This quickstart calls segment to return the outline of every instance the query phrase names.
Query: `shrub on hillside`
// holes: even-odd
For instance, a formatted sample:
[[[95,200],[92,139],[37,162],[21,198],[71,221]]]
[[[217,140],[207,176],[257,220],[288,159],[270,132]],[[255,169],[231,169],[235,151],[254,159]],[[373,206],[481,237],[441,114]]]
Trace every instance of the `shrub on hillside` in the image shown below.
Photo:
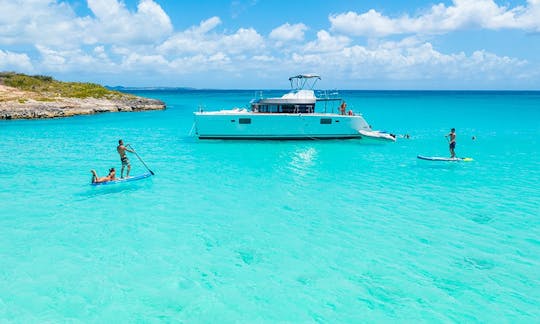
[[[126,97],[130,97],[131,96],[117,91],[111,91],[100,85],[92,83],[66,82],[58,81],[49,76],[39,75],[32,76],[11,72],[2,72],[0,75],[0,82],[8,86],[14,87],[23,90],[37,92],[44,95],[68,97],[81,98],[105,98],[110,99]]]

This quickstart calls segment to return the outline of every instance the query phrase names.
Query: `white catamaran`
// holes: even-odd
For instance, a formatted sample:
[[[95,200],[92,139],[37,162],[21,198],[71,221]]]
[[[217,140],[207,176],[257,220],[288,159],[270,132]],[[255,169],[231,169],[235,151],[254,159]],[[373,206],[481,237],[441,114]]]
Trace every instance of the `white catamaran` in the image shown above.
[[[373,139],[387,141],[395,141],[395,135],[373,130],[360,114],[347,111],[345,103],[342,99],[332,95],[316,96],[313,88],[321,76],[310,74],[305,74],[290,77],[291,91],[279,98],[261,98],[251,101],[249,110],[237,108],[228,110],[195,112],[195,134],[200,139],[265,139],[288,140],[321,139]]]

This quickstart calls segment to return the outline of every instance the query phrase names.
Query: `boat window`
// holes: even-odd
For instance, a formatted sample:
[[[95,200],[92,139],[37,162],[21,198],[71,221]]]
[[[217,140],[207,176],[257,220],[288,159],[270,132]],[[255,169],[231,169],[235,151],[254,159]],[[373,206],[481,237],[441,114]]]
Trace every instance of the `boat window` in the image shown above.
[[[296,113],[295,108],[295,106],[293,105],[282,105],[281,108],[281,112],[286,113]]]
[[[268,111],[268,106],[266,105],[252,104],[251,108],[253,112],[267,113]]]
[[[239,124],[251,124],[251,118],[239,118]]]
[[[315,108],[313,104],[286,104],[280,105],[276,104],[272,105],[266,105],[253,104],[251,108],[253,112],[266,113],[286,113],[290,114],[303,113],[301,114],[308,113],[314,113],[314,108]]]
[[[313,113],[314,111],[314,105],[304,104],[297,104],[295,105],[282,105],[280,111],[280,112],[285,113]]]
[[[320,124],[330,124],[332,123],[332,119],[330,118],[321,118],[320,120]]]

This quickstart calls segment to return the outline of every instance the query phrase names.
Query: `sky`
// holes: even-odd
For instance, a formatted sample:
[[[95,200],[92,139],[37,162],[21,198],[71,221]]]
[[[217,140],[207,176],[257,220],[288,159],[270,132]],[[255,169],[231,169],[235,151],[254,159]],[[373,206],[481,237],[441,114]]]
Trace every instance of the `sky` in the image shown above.
[[[305,73],[314,73],[322,76],[319,87],[331,89],[452,90],[540,90],[540,0],[506,1],[484,0],[424,1],[310,0],[202,0],[196,1],[158,0],[0,0],[0,70],[32,74],[50,75],[59,80],[89,82],[112,86],[143,87],[188,87],[210,89],[287,89],[289,76]]]

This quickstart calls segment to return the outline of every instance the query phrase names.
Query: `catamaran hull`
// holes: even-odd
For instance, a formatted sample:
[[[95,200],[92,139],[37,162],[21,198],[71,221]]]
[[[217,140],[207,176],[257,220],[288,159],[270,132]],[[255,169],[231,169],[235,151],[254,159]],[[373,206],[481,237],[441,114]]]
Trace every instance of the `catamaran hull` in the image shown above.
[[[359,130],[371,130],[362,116],[345,116],[333,114],[278,114],[254,113],[196,112],[195,117],[195,132],[199,139],[218,139],[259,140],[263,139],[280,140],[339,139],[363,138]]]

